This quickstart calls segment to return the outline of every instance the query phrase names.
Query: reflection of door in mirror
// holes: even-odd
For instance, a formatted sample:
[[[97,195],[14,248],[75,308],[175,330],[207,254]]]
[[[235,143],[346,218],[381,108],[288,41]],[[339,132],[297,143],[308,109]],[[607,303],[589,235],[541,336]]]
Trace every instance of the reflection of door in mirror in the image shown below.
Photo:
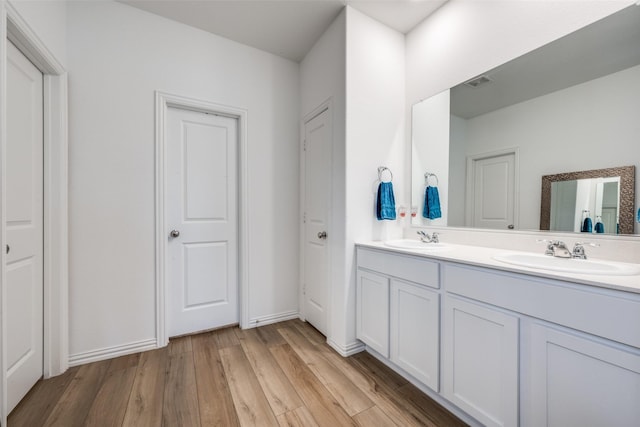
[[[515,181],[516,155],[515,151],[478,156],[469,156],[468,161],[467,177],[472,178],[467,180],[467,202],[470,209],[465,209],[468,213],[467,225],[480,228],[503,229],[514,229],[515,209],[515,193],[516,185]]]

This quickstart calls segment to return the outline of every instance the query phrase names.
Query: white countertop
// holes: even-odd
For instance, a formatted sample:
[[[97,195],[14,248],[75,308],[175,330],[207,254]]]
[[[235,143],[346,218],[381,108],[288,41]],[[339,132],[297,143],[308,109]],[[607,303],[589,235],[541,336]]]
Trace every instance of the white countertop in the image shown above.
[[[446,243],[447,250],[427,252],[418,250],[394,248],[387,246],[381,241],[370,241],[368,242],[357,242],[355,246],[383,250],[392,253],[406,254],[431,259],[453,262],[511,272],[593,286],[618,290],[640,294],[640,275],[623,276],[613,275],[579,274],[525,267],[509,264],[493,259],[494,256],[517,251]]]

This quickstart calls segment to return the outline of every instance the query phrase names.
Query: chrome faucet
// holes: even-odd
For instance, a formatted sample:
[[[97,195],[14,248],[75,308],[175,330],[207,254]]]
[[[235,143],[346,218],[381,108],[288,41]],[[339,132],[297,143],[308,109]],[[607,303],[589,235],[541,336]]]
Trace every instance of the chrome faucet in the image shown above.
[[[568,249],[565,243],[561,241],[555,240],[550,241],[546,241],[548,244],[546,249],[545,254],[546,255],[563,258],[572,258],[572,253]]]
[[[584,242],[576,242],[573,248],[572,254],[572,258],[583,259],[587,259],[587,256],[583,245],[587,245],[595,247],[599,246],[600,245],[596,243]]]
[[[439,243],[439,235],[437,232],[433,232],[432,235],[430,235],[421,230],[416,233],[420,236],[420,240],[425,243]]]

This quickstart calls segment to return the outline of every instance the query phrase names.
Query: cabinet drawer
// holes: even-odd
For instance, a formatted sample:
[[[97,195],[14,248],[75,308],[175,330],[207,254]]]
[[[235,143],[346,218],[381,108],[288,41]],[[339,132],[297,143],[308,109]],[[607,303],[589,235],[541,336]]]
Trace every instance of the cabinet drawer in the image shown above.
[[[434,288],[440,288],[439,263],[421,258],[408,255],[399,255],[377,251],[358,248],[357,253],[357,264],[359,268],[363,268],[390,276],[402,279]]]
[[[622,292],[550,280],[532,278],[518,274],[493,272],[485,269],[465,267],[446,263],[443,267],[443,280],[446,291],[548,321],[586,332],[636,347],[640,347],[640,307],[640,300],[637,296]]]

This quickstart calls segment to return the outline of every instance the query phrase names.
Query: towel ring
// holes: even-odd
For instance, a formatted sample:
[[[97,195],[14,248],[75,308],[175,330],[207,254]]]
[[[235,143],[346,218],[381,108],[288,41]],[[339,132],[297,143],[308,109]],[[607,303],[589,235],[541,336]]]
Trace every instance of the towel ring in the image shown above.
[[[393,179],[393,175],[390,169],[386,167],[382,166],[381,166],[379,167],[378,168],[378,178],[380,182],[383,182],[382,176],[385,171],[387,171],[388,172],[390,177],[388,182],[391,182]]]
[[[437,175],[433,173],[426,172],[424,175],[426,185],[429,186],[429,179],[430,177],[434,177],[436,181],[436,186],[439,186],[439,181]]]

